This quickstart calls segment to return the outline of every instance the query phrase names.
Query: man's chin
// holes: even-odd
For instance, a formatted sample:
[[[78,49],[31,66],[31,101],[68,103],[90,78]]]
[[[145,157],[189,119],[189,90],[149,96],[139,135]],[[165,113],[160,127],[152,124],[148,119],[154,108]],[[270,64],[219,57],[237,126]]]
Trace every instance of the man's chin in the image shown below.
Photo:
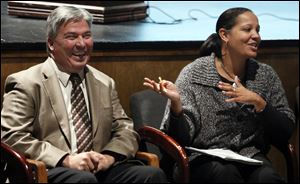
[[[84,69],[87,63],[88,62],[82,61],[80,62],[76,62],[72,64],[72,68],[73,72],[79,72]]]

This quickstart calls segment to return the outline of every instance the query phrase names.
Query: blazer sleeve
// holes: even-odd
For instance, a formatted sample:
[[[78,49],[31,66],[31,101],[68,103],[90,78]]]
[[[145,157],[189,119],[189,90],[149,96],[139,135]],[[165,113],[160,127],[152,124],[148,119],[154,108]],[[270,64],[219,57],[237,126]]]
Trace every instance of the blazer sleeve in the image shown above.
[[[52,114],[50,110],[43,113],[49,115],[43,118],[48,120],[46,121],[40,121],[40,110],[42,106],[40,102],[43,95],[42,89],[42,85],[36,82],[36,78],[34,79],[28,76],[28,72],[20,72],[9,76],[6,80],[4,90],[5,88],[3,103],[3,107],[1,111],[1,140],[11,146],[16,150],[22,153],[27,157],[45,162],[48,167],[55,167],[61,158],[68,153],[68,146],[60,139],[64,139],[59,131],[52,135],[50,128],[46,126],[58,126],[55,117],[51,118]],[[64,145],[65,150],[60,148],[54,144],[50,143],[56,141]],[[55,119],[55,123],[51,122]],[[47,101],[44,98],[43,101]]]

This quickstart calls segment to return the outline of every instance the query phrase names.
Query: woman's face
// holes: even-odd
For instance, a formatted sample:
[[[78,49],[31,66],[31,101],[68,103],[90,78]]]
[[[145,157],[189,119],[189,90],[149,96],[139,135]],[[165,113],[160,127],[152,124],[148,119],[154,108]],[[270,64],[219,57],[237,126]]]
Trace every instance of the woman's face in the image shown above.
[[[257,55],[258,46],[261,40],[259,33],[260,28],[257,17],[253,13],[249,12],[245,12],[245,13],[239,15],[236,20],[236,23],[229,32],[228,35],[228,45],[229,52],[233,54],[241,57],[247,59],[256,57]]]

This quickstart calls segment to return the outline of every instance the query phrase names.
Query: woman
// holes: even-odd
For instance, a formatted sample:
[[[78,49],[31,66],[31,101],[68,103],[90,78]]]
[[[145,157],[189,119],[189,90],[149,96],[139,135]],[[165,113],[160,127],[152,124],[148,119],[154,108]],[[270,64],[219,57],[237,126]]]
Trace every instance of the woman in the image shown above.
[[[204,149],[222,148],[231,150],[247,157],[263,161],[263,165],[252,165],[229,161],[213,157],[207,156],[191,151],[190,156],[190,162],[191,182],[283,182],[282,178],[276,173],[266,155],[271,144],[281,145],[285,144],[291,135],[295,119],[293,112],[289,107],[281,82],[277,74],[270,66],[260,63],[254,59],[257,55],[258,46],[261,40],[259,33],[260,28],[257,16],[250,10],[246,8],[231,8],[221,14],[216,25],[216,32],[209,36],[200,49],[200,58],[184,67],[177,79],[175,84],[164,79],[158,83],[145,77],[144,85],[168,97],[169,101],[162,124],[162,130],[176,139],[181,145]]]

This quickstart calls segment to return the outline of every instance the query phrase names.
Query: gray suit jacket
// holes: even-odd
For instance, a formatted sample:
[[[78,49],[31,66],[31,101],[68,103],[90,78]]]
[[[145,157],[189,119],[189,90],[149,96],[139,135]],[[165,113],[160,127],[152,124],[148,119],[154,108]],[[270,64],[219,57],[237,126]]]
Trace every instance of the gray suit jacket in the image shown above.
[[[48,167],[55,167],[58,162],[65,154],[70,153],[70,130],[67,113],[56,73],[50,63],[50,57],[45,62],[32,67],[26,70],[8,76],[5,83],[5,90],[1,115],[1,137],[2,141],[10,145],[18,151],[24,153],[31,158],[45,162]],[[134,156],[138,148],[138,135],[133,129],[133,122],[125,113],[119,101],[115,86],[114,80],[103,73],[92,67],[87,65],[86,70],[86,75],[87,91],[89,98],[90,111],[93,130],[93,150],[97,152],[110,151],[118,153],[130,158]]]

